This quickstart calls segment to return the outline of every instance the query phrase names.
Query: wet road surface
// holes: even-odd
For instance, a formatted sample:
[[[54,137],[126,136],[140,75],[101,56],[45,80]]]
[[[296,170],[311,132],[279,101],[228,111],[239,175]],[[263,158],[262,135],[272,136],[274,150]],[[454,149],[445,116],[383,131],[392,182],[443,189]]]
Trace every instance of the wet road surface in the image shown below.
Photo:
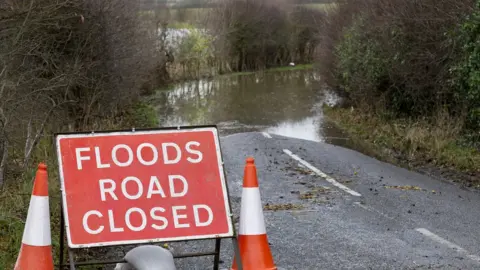
[[[379,161],[347,148],[361,150],[351,142],[345,134],[323,119],[321,105],[336,103],[336,97],[328,92],[319,90],[319,77],[309,70],[232,76],[182,83],[167,91],[159,91],[150,101],[156,108],[162,126],[218,124],[233,213],[238,219],[245,159],[250,156],[255,158],[259,180],[267,232],[276,266],[288,269],[480,269],[480,234],[478,228],[480,221],[480,196],[478,192],[466,190],[448,182],[444,182]],[[214,240],[170,244],[173,254],[214,251]],[[212,269],[214,256],[199,258],[176,259],[178,270]],[[233,254],[231,240],[225,238],[222,242],[221,257],[221,268],[228,269],[231,265]]]
[[[480,223],[480,197],[477,192],[465,190],[453,184],[444,182],[381,162],[348,149],[324,143],[286,137],[264,132],[252,132],[223,136],[221,142],[232,205],[235,215],[239,215],[240,196],[245,159],[249,156],[255,157],[263,205],[269,205],[264,211],[267,232],[275,262],[282,269],[480,269],[480,235],[477,228]],[[172,252],[178,253],[214,250],[214,240],[184,243],[171,243]],[[213,257],[176,259],[178,269],[212,269]],[[229,269],[233,254],[230,239],[222,240],[221,259],[221,268]],[[289,203],[292,209],[281,209]]]

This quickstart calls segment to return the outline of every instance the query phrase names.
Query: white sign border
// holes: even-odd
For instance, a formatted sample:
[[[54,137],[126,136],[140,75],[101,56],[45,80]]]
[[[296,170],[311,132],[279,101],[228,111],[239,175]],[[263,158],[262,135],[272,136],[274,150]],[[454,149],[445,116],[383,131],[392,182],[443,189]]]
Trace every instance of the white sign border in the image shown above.
[[[65,224],[65,228],[67,235],[68,246],[73,249],[125,245],[151,243],[167,242],[174,241],[185,241],[209,239],[235,237],[233,225],[231,208],[228,189],[227,190],[226,180],[220,146],[218,131],[217,127],[210,127],[188,127],[151,129],[147,130],[101,131],[89,133],[81,133],[59,134],[55,137],[58,164],[62,196],[63,208]],[[211,131],[214,136],[218,164],[226,212],[226,216],[228,225],[228,232],[221,234],[211,234],[191,236],[149,239],[145,239],[118,241],[103,242],[86,244],[76,244],[72,243],[69,223],[66,194],[65,189],[63,168],[61,151],[60,146],[61,139],[74,138],[103,137],[108,137],[118,135],[126,136],[133,135],[159,134],[172,133],[179,133],[198,132],[200,131]]]

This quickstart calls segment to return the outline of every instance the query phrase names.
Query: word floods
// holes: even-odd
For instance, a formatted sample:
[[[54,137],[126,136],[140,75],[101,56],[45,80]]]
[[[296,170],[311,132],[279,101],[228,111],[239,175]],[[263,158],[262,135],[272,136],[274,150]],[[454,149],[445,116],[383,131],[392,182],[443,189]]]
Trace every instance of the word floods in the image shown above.
[[[56,139],[68,242],[71,248],[186,240],[225,237],[233,237],[233,231],[228,194],[226,188],[217,130],[212,127],[191,129],[165,129],[148,131],[74,134],[57,134]]]

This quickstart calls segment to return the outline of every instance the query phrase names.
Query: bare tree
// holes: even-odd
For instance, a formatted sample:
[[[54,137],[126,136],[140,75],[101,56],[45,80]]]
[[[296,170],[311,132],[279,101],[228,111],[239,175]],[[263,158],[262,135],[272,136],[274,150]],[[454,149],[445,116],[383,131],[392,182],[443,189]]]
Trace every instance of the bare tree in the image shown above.
[[[316,47],[318,42],[314,33],[316,29],[313,24],[315,19],[323,16],[323,12],[304,8],[295,9],[292,16],[288,16],[292,9],[282,1],[263,0],[259,1],[247,0],[229,0],[213,10],[216,15],[209,24],[216,39],[214,45],[220,58],[229,59],[228,65],[235,71],[254,70],[285,65],[295,59],[303,62],[313,57],[305,55],[313,52],[312,48]]]
[[[36,145],[43,139],[45,132],[49,133],[69,128],[79,131],[94,126],[97,121],[117,114],[125,110],[141,93],[142,86],[147,81],[155,81],[152,87],[160,83],[154,75],[165,61],[161,46],[157,47],[158,31],[153,18],[143,18],[138,15],[140,10],[139,2],[124,0],[103,1],[91,0],[11,0],[0,3],[0,184],[4,182],[9,172],[22,172],[28,167],[35,153]]]

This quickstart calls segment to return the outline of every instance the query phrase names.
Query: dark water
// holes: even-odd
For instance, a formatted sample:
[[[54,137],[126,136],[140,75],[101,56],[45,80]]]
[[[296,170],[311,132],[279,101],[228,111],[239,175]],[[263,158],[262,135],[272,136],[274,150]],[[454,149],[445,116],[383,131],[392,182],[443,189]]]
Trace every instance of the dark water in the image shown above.
[[[299,70],[295,71],[263,72],[254,74],[221,76],[217,78],[187,82],[176,85],[171,90],[159,91],[154,98],[153,104],[155,104],[162,126],[217,124],[222,135],[250,131],[258,131],[316,141],[325,141],[336,144],[343,144],[346,136],[343,132],[325,121],[321,109],[323,103],[333,104],[338,99],[332,94],[321,90],[320,79],[312,70]]]

